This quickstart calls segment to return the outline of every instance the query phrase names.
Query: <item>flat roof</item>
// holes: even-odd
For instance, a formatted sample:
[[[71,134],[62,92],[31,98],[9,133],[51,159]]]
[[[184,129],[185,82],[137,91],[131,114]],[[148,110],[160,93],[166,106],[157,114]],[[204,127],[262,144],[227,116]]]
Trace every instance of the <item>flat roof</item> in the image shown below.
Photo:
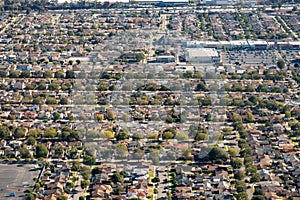
[[[269,43],[267,41],[263,40],[256,41],[250,40],[248,40],[249,45],[253,44],[256,45],[266,45]]]
[[[230,45],[230,42],[228,41],[220,41],[220,44],[225,45],[223,44]]]
[[[161,56],[157,56],[157,58],[174,58],[174,56],[172,55],[159,55]]]
[[[248,44],[247,40],[234,40],[229,42],[233,45],[248,45]]]
[[[188,48],[187,51],[187,53],[190,58],[197,57],[211,57],[218,56],[218,52],[215,49],[211,48]]]
[[[289,44],[292,45],[300,45],[300,42],[298,41],[290,41]]]

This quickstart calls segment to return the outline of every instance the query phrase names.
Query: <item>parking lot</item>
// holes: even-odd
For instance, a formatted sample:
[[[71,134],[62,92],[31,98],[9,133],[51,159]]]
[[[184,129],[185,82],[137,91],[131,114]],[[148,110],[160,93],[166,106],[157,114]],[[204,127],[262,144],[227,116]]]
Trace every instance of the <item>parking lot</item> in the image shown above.
[[[222,53],[222,57],[224,65],[225,64],[233,64],[238,63],[241,65],[263,65],[267,66],[276,64],[277,60],[280,56],[277,51],[268,50],[254,51],[238,50],[234,50],[236,51],[227,51],[226,53]]]
[[[19,164],[0,164],[0,199],[24,199],[24,192],[28,189],[34,185],[34,183],[33,178],[38,177],[39,173],[40,173],[40,169],[34,169],[36,165],[28,164],[23,165]],[[9,197],[10,192],[14,192],[16,196],[14,197]]]

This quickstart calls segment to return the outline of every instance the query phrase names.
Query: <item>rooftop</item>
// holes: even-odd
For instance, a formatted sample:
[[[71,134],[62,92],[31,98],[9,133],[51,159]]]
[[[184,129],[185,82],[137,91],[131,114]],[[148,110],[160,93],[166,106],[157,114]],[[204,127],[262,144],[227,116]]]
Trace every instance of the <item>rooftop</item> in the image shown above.
[[[186,50],[187,52],[187,54],[190,58],[195,57],[214,57],[218,56],[218,52],[215,49],[211,48],[190,48]]]

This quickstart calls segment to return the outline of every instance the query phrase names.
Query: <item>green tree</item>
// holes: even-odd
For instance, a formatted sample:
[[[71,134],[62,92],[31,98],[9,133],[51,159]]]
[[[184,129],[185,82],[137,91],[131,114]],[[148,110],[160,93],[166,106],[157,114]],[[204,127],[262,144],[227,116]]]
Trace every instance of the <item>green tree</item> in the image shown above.
[[[60,100],[59,104],[62,105],[67,105],[68,103],[68,99],[65,97],[61,97]]]
[[[211,106],[212,105],[212,101],[211,97],[206,97],[199,99],[199,103],[203,106]]]
[[[172,117],[171,116],[167,116],[166,119],[166,123],[173,123],[174,121]]]
[[[157,140],[158,138],[158,134],[156,133],[151,133],[153,134],[149,134],[148,139],[151,140]]]
[[[247,120],[250,122],[254,122],[255,120],[254,115],[250,112],[252,111],[248,111],[247,114]]]
[[[248,200],[248,196],[246,192],[242,192],[238,193],[236,197],[237,197],[237,200]]]
[[[238,150],[234,147],[229,147],[228,150],[228,154],[229,152],[230,156],[234,157],[238,155]]]
[[[69,79],[74,79],[75,77],[75,72],[71,70],[67,70],[66,73],[66,78]]]
[[[246,183],[242,181],[237,181],[235,185],[236,190],[238,193],[242,192],[246,192],[247,188]]]
[[[265,199],[264,195],[253,195],[252,199],[250,200],[265,200]]]
[[[101,91],[107,91],[109,88],[109,84],[106,82],[100,82],[99,87],[98,85],[98,90]]]
[[[70,141],[68,142],[74,141],[78,141],[82,138],[81,137],[78,131],[74,130],[72,130],[68,136],[67,135],[66,141]]]
[[[289,111],[285,111],[285,117],[287,118],[291,118],[291,112]]]
[[[78,161],[74,161],[72,164],[71,170],[74,171],[79,171],[80,169],[80,163]]]
[[[76,146],[73,146],[69,152],[69,156],[72,158],[76,158],[77,154],[78,154],[78,150]]]
[[[8,127],[6,126],[0,126],[0,138],[3,139],[9,139],[10,137],[10,131]]]
[[[46,100],[45,104],[46,103],[48,105],[56,105],[57,103],[57,101],[55,97],[47,97]]]
[[[185,149],[183,151],[183,155],[184,159],[188,159],[192,157],[192,149],[190,148]]]
[[[241,159],[237,158],[231,158],[231,166],[235,169],[239,169],[242,165],[243,164]]]
[[[215,160],[219,159],[224,160],[224,161],[228,159],[228,153],[223,149],[217,146],[216,146],[212,148],[208,155],[209,159],[211,160]]]
[[[57,200],[68,200],[68,197],[65,195],[59,195],[57,198]]]
[[[177,134],[176,132],[175,139],[176,139],[180,141],[188,141],[188,139],[189,139],[187,134],[183,132],[178,132]]]
[[[205,140],[208,139],[208,135],[204,133],[200,132],[198,132],[195,137],[196,142],[197,141],[201,140]]]
[[[257,173],[253,173],[250,179],[251,184],[252,183],[255,183],[260,181],[260,174],[256,172]]]
[[[90,183],[89,180],[81,180],[81,181],[80,185],[82,189],[84,189],[88,187]]]
[[[56,112],[55,112],[51,115],[53,115],[53,121],[55,122],[59,120],[60,118],[60,113]]]
[[[38,136],[41,132],[42,131],[38,128],[36,129],[29,129],[28,134],[29,137],[37,138]]]
[[[256,167],[252,165],[252,157],[251,159],[251,163],[246,164],[246,170],[245,170],[247,174],[252,174],[257,172],[257,171]]]
[[[63,70],[59,70],[61,71],[56,71],[55,74],[55,78],[64,78],[65,73],[64,72]]]
[[[114,146],[116,151],[116,157],[119,158],[123,159],[124,158],[128,155],[128,149],[126,145],[122,143],[119,143]]]
[[[114,173],[111,179],[113,183],[123,183],[123,179],[122,175],[118,173]]]
[[[283,69],[285,67],[285,63],[283,59],[279,59],[277,62],[277,67],[280,67],[278,68]]]
[[[69,91],[71,89],[72,85],[70,82],[65,82],[61,87],[62,90],[65,91]]]
[[[129,139],[129,136],[127,132],[122,129],[123,130],[120,130],[119,134],[117,134],[116,138],[119,142],[119,140],[124,140]]]
[[[47,157],[48,153],[48,150],[44,144],[38,144],[36,147],[35,154],[37,159],[38,158],[43,158]]]
[[[199,78],[197,79],[203,78],[203,74],[200,73],[202,72],[196,71],[195,71],[193,75],[193,78]]]
[[[53,72],[50,70],[45,70],[43,73],[43,77],[46,78],[52,78],[53,76]]]
[[[245,192],[246,192],[247,186],[246,188],[246,184],[242,181],[237,181],[235,186],[238,193]]]
[[[20,157],[23,158],[31,158],[31,154],[29,150],[26,146],[22,146],[24,147],[20,147],[18,150],[20,154]]]
[[[20,72],[18,71],[13,70],[9,71],[9,77],[12,78],[18,78],[20,74]]]
[[[103,136],[108,139],[114,139],[114,134],[112,130],[106,129],[108,130],[104,130],[103,132]]]
[[[27,84],[25,89],[28,90],[34,90],[36,86],[35,84],[29,84],[31,83]]]
[[[243,85],[240,83],[234,83],[232,86],[231,90],[234,92],[242,92],[243,90]]]
[[[207,89],[204,83],[200,82],[199,85],[198,83],[195,89],[195,91],[207,91]]]
[[[249,159],[252,154],[252,149],[249,147],[247,147],[245,148],[240,151],[240,155],[244,157],[244,158],[249,157]],[[247,159],[244,159],[244,163],[245,161]]]
[[[33,147],[36,143],[36,141],[34,137],[33,136],[29,136],[27,140],[27,145],[32,145]]]
[[[89,155],[85,155],[83,158],[83,163],[86,165],[94,165],[96,162],[96,160],[95,156]]]
[[[268,87],[264,84],[260,84],[256,89],[257,92],[268,92]]]
[[[255,91],[252,85],[248,84],[245,88],[245,92],[254,92]]]
[[[35,198],[34,194],[29,193],[27,194],[26,195],[26,200],[35,200]]]
[[[63,146],[55,146],[54,149],[55,155],[59,157],[63,156],[65,150]]]
[[[89,180],[91,176],[91,171],[90,167],[87,166],[83,166],[80,168],[80,172],[84,180]]]
[[[186,71],[183,75],[184,78],[192,78],[193,76],[193,72],[189,70],[190,71]]]
[[[160,181],[159,177],[154,177],[152,180],[153,183],[159,183]]]
[[[56,82],[53,82],[49,84],[48,87],[49,90],[59,90],[60,86],[60,84]]]
[[[30,78],[31,76],[31,74],[29,70],[26,70],[22,71],[19,77],[22,78]]]
[[[17,128],[16,128],[13,134],[14,138],[24,138],[26,133],[26,128],[19,127]]]
[[[174,135],[171,131],[167,131],[162,134],[162,139],[166,140],[171,139],[175,138],[174,137]]]
[[[40,81],[38,84],[37,89],[40,90],[46,90],[47,87],[45,82]]]
[[[238,180],[242,180],[246,177],[245,176],[244,172],[239,170],[240,171],[235,172],[234,174],[234,178]]]
[[[57,132],[56,128],[45,128],[44,133],[43,137],[44,136],[46,138],[53,138],[57,136]]]

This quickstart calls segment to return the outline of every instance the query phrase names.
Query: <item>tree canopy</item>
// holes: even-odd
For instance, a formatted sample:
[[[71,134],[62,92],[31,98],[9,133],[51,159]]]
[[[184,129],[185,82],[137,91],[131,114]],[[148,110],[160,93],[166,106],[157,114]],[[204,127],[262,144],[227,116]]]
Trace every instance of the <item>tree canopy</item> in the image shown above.
[[[35,154],[37,159],[38,158],[43,158],[47,157],[48,153],[48,150],[44,144],[38,144],[36,147]]]
[[[216,160],[220,159],[225,161],[226,160],[228,159],[228,153],[223,149],[217,146],[216,146],[212,148],[208,155],[209,159],[212,160]]]

